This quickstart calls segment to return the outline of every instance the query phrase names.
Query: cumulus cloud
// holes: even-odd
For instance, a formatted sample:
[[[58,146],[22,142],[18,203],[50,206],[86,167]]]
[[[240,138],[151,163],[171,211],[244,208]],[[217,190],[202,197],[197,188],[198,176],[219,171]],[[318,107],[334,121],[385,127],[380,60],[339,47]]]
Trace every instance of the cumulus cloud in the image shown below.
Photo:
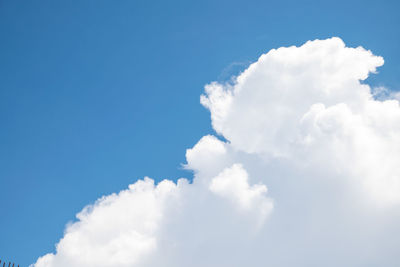
[[[299,47],[285,47],[274,49],[263,55],[229,83],[213,82],[205,86],[205,94],[201,96],[201,103],[210,110],[213,128],[228,141],[222,141],[213,135],[205,136],[192,148],[187,150],[185,168],[194,171],[194,180],[180,179],[176,182],[166,180],[156,185],[149,177],[138,181],[119,193],[104,197],[82,210],[77,216],[77,221],[67,226],[64,236],[56,246],[56,252],[40,257],[33,267],[94,266],[102,267],[115,266],[147,267],[208,266],[224,267],[263,266],[396,266],[400,260],[397,250],[400,244],[400,106],[395,94],[381,88],[371,88],[362,82],[385,61],[362,47],[348,48],[340,38],[331,39],[310,41]]]

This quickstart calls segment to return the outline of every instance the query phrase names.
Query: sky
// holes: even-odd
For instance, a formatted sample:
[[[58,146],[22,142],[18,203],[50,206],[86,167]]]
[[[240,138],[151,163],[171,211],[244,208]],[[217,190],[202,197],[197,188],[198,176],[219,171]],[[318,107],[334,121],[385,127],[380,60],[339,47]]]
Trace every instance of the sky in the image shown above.
[[[266,114],[287,121],[285,115],[260,107],[256,115],[247,113],[247,106],[257,107],[257,97],[250,93],[240,98],[236,92],[229,115],[224,113],[229,86],[225,82],[246,69],[252,72],[249,65],[274,48],[302,45],[309,40],[340,37],[348,48],[361,46],[384,59],[384,65],[378,58],[367,55],[351,57],[342,68],[354,74],[351,78],[376,88],[384,87],[393,92],[400,89],[399,62],[399,4],[394,1],[103,1],[0,1],[0,213],[0,257],[27,266],[48,253],[55,253],[55,246],[66,233],[81,235],[84,225],[78,224],[66,229],[67,223],[77,221],[75,215],[98,198],[132,188],[110,203],[132,203],[132,210],[141,210],[139,203],[153,202],[155,214],[141,214],[151,223],[162,224],[162,230],[147,229],[142,233],[142,225],[131,226],[149,239],[127,247],[138,252],[134,259],[118,258],[121,265],[132,266],[150,254],[182,266],[185,260],[173,254],[152,252],[159,239],[174,240],[179,248],[191,254],[202,249],[197,243],[188,243],[182,232],[157,217],[158,213],[175,214],[168,210],[176,204],[169,195],[176,195],[188,204],[183,213],[210,218],[210,226],[198,228],[200,233],[211,233],[222,224],[227,230],[220,233],[227,241],[244,240],[243,244],[264,244],[264,235],[270,235],[268,228],[257,241],[249,241],[250,231],[287,220],[300,220],[301,229],[309,225],[302,215],[291,216],[295,210],[282,192],[292,192],[293,188],[277,185],[275,180],[258,178],[264,169],[284,178],[300,168],[304,177],[324,176],[318,168],[302,170],[303,162],[292,163],[294,155],[311,160],[332,151],[333,157],[322,157],[327,162],[335,162],[337,154],[346,159],[348,153],[323,145],[328,139],[320,141],[321,152],[302,154],[304,148],[292,147],[285,138],[291,139],[292,126],[273,121],[246,120],[239,114],[249,115],[251,119]],[[367,136],[366,144],[377,144],[370,149],[394,156],[390,159],[378,158],[366,159],[357,165],[358,170],[345,175],[353,188],[358,176],[369,177],[359,191],[367,192],[378,205],[373,216],[365,213],[363,196],[350,198],[360,215],[350,221],[346,230],[354,230],[356,222],[366,218],[376,218],[379,222],[399,220],[378,215],[388,210],[398,215],[397,192],[381,187],[374,177],[382,177],[373,170],[379,169],[388,177],[399,175],[394,163],[400,158],[389,147],[398,148],[398,130],[393,128],[397,121],[387,114],[397,114],[396,107],[375,107],[375,101],[362,112],[356,103],[362,96],[344,93],[334,98],[349,107],[330,110],[336,103],[331,99],[319,99],[312,90],[290,102],[277,102],[285,106],[322,103],[326,106],[315,106],[307,113],[299,108],[292,111],[304,115],[305,122],[332,116],[336,118],[353,118],[350,114],[362,116],[379,115],[375,126],[350,121],[360,127],[349,130],[356,139]],[[395,241],[388,239],[398,229],[383,223],[389,230],[368,239],[385,243],[386,252],[364,249],[357,253],[376,251],[376,262],[384,256],[389,267],[395,258],[390,250]],[[148,175],[157,183],[165,179],[175,182],[182,177],[193,180],[193,174],[199,182],[208,181],[207,191],[200,185],[163,183],[153,188],[150,180],[134,183]],[[247,213],[250,222],[231,223],[239,217],[215,196],[225,198]],[[242,81],[235,81],[243,88],[274,87],[262,77],[256,76],[253,87]],[[345,258],[331,236],[317,235],[331,240],[332,249],[343,262],[354,260],[347,254]],[[341,214],[350,214],[355,211],[336,208],[337,200],[333,197],[321,202]],[[37,266],[71,266],[68,258],[54,256],[54,263],[41,263]],[[331,44],[341,55],[340,40],[316,44],[316,51],[324,51]],[[189,229],[193,223],[188,216],[179,217],[179,229]],[[208,153],[227,154],[227,159],[205,162]],[[324,183],[307,180],[303,186],[311,184],[323,192],[332,181]],[[87,222],[90,230],[93,215],[90,210],[80,213],[80,220]],[[395,132],[393,139],[368,134],[377,130]],[[204,266],[223,266],[213,252],[206,249],[214,263],[202,262]],[[204,203],[216,203],[216,207],[207,209],[198,200],[189,197],[206,195]],[[218,217],[220,204],[228,212],[226,221]],[[307,214],[324,209],[307,203]],[[304,84],[319,84],[319,80],[311,75]],[[118,213],[102,211],[105,221]],[[68,256],[68,239],[59,247]],[[318,139],[311,128],[303,127],[311,138]],[[293,230],[294,240],[304,240],[299,231]],[[313,66],[313,61],[300,61],[299,67]],[[358,247],[365,242],[360,236],[352,246]],[[75,262],[72,266],[89,266],[94,263]],[[375,167],[366,174],[361,171],[366,165]],[[238,230],[243,234],[234,238],[229,231]],[[268,134],[270,128],[279,130],[279,135]],[[260,260],[254,256],[252,266],[259,266]],[[157,266],[157,262],[147,262],[140,266]],[[359,145],[354,143],[354,154],[359,155]],[[266,242],[266,248],[283,247]],[[319,226],[333,227],[321,219]],[[131,232],[130,225],[116,226]],[[306,48],[300,54],[311,57]],[[378,73],[363,77],[376,68]],[[108,229],[92,227],[108,234]],[[320,163],[327,170],[336,168]],[[327,60],[336,54],[325,53]],[[363,90],[351,83],[355,91]],[[102,207],[101,201],[91,209]],[[276,255],[284,255],[283,250],[278,250]],[[275,97],[259,93],[267,99]],[[288,207],[280,213],[279,206]],[[338,193],[328,190],[327,195]]]

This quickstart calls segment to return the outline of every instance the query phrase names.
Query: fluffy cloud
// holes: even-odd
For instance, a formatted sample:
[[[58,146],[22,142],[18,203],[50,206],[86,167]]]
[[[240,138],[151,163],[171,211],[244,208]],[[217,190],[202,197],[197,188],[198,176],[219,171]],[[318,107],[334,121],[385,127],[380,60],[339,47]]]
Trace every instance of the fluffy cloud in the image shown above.
[[[400,260],[397,250],[400,244],[400,107],[395,95],[381,88],[372,89],[362,82],[382,64],[384,60],[361,47],[348,48],[340,38],[310,41],[299,47],[287,47],[271,50],[252,64],[231,83],[209,83],[200,102],[210,110],[213,128],[228,141],[224,142],[213,136],[205,136],[192,148],[186,151],[187,169],[194,171],[193,182],[181,178],[176,183],[166,180],[156,185],[149,177],[138,181],[126,190],[102,198],[79,213],[76,222],[67,226],[64,236],[57,245],[56,252],[39,258],[34,267],[94,266],[98,267],[117,266],[165,267],[190,266],[198,267],[287,266],[395,266]]]

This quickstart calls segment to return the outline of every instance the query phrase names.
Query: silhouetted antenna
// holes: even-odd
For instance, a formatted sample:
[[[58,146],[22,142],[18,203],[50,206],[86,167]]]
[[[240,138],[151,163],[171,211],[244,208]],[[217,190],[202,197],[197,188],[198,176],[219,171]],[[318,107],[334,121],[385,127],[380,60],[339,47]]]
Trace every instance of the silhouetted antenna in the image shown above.
[[[2,267],[6,267],[6,261],[2,261],[0,258],[0,267],[1,267],[1,263],[3,263]],[[8,266],[9,267],[13,267],[15,266],[15,263],[12,263],[12,266],[11,266],[11,262],[10,263],[9,261]],[[16,266],[19,267],[19,266],[20,265]]]

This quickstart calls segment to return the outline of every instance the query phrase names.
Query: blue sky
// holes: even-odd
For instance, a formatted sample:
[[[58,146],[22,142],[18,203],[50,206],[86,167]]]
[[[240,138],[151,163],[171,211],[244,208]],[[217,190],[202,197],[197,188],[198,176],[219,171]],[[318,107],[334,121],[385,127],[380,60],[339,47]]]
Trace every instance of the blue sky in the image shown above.
[[[0,4],[0,196],[0,258],[11,259],[25,266],[35,261],[37,257],[53,250],[55,244],[62,235],[66,222],[73,220],[75,215],[82,207],[103,195],[118,191],[140,178],[148,175],[158,181],[167,178],[191,177],[191,173],[182,170],[181,164],[185,162],[185,150],[193,145],[204,135],[212,132],[208,111],[198,103],[205,84],[215,80],[226,80],[259,56],[272,48],[291,45],[300,45],[308,40],[339,36],[350,46],[362,46],[385,58],[385,65],[379,69],[379,76],[368,78],[371,85],[383,85],[394,90],[400,88],[399,63],[400,36],[398,28],[400,22],[398,1],[99,1],[16,1],[2,0]]]

